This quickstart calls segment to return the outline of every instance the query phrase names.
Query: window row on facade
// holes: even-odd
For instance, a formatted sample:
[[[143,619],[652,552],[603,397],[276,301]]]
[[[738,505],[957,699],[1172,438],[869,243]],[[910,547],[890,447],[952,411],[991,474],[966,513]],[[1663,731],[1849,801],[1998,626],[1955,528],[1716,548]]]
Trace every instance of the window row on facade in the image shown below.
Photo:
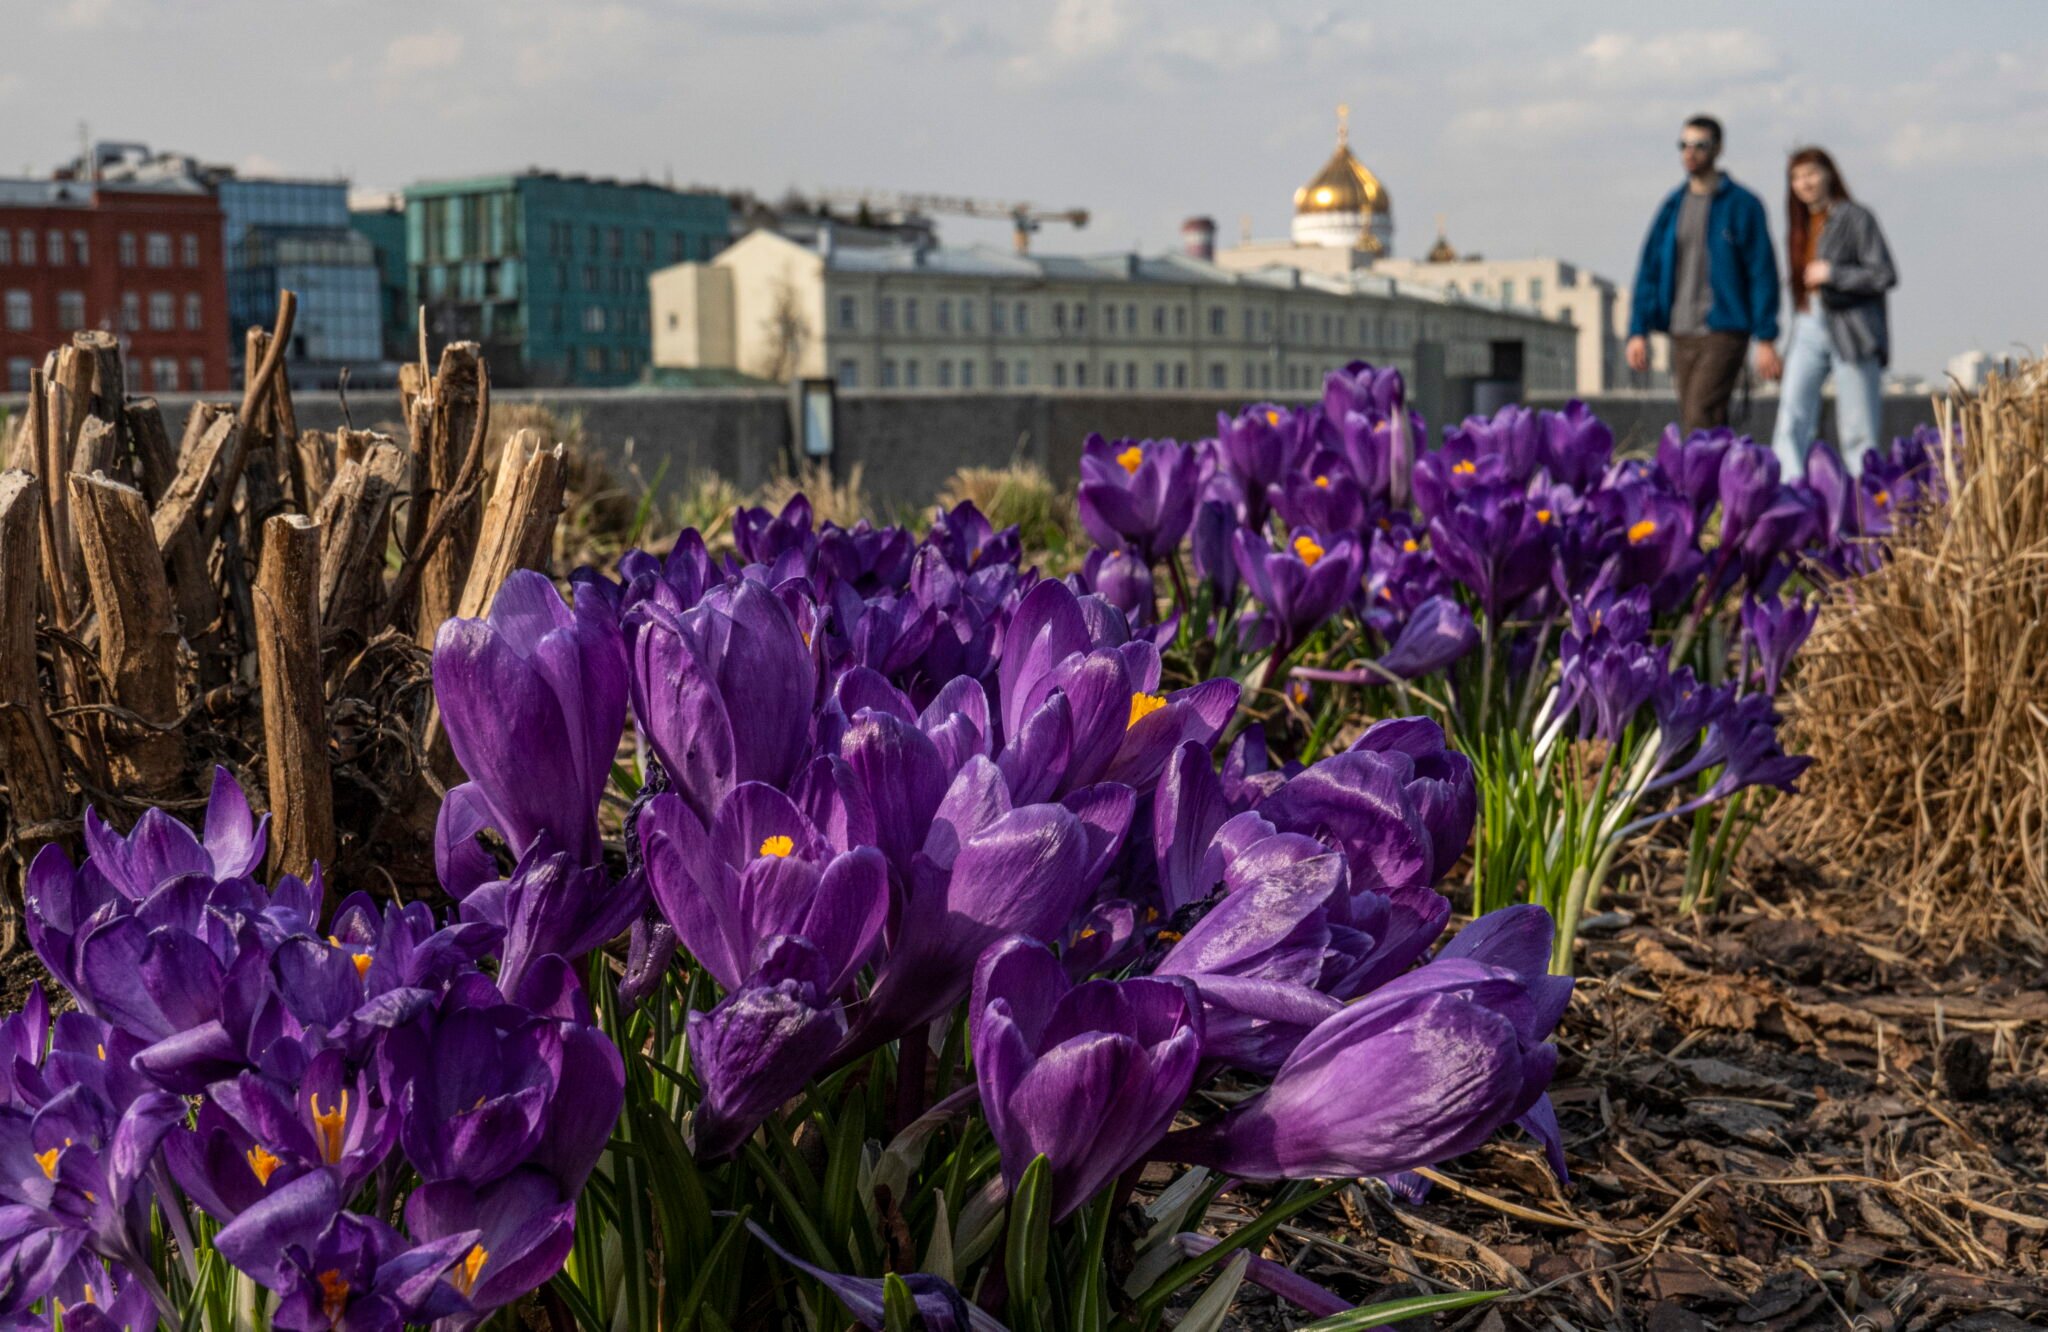
[[[89,233],[83,230],[0,228],[0,265],[59,267],[89,265],[91,252]],[[200,242],[196,233],[184,233],[176,237],[166,232],[143,232],[138,245],[137,233],[124,232],[117,235],[117,260],[124,267],[144,266],[159,268],[172,268],[175,241],[178,266],[189,268],[200,267]]]
[[[4,326],[8,331],[29,332],[45,329],[66,332],[87,328],[89,324],[85,293],[77,291],[56,292],[52,322],[38,320],[34,293],[24,289],[8,289],[0,300],[0,308],[4,308]],[[147,294],[147,328],[156,331],[172,331],[179,328],[180,300],[175,293],[157,292]],[[119,327],[123,331],[137,331],[145,327],[144,296],[130,291],[121,296]],[[204,327],[203,298],[197,293],[186,293],[182,299],[183,329],[196,332]]]
[[[202,391],[217,386],[207,384],[204,358],[199,357],[151,356],[131,366],[130,389],[152,392]],[[15,356],[8,359],[6,365],[6,382],[9,393],[23,393],[31,387],[31,376],[36,363],[28,357]],[[146,369],[146,382],[141,378]]]
[[[1152,361],[1146,366],[1135,360],[1056,360],[1038,370],[1044,378],[1034,384],[1032,360],[999,358],[987,361],[985,387],[1002,389],[1036,387],[1121,390],[1171,390],[1178,389],[1319,391],[1328,372],[1339,367],[1246,360],[1239,367],[1220,359],[1192,367],[1187,360]],[[882,388],[972,389],[984,386],[982,362],[974,358],[880,358],[874,386]],[[835,378],[841,387],[863,387],[861,360],[844,356],[837,361]]]
[[[1277,311],[1271,306],[1240,308],[1235,330],[1226,305],[1209,305],[1202,313],[1201,328],[1211,337],[1258,341],[1280,337],[1299,344],[1339,346],[1361,341],[1379,345],[1405,340],[1411,331],[1407,321],[1397,316],[1301,311]],[[989,334],[1031,336],[1034,302],[999,298],[890,296],[873,297],[872,331],[912,333],[978,333],[984,310]],[[1046,330],[1055,334],[1185,338],[1190,334],[1191,308],[1181,303],[1055,301],[1045,308]],[[867,332],[860,295],[842,294],[836,298],[835,332]]]

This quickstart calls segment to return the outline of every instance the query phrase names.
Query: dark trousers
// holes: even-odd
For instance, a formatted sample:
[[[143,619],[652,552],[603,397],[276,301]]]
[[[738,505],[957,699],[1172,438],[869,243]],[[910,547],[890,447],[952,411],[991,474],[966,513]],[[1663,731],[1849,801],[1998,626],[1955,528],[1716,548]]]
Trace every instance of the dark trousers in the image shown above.
[[[1671,336],[1671,367],[1678,400],[1681,428],[1683,432],[1726,426],[1729,421],[1729,404],[1742,369],[1750,338],[1743,333],[1713,331],[1697,334]]]

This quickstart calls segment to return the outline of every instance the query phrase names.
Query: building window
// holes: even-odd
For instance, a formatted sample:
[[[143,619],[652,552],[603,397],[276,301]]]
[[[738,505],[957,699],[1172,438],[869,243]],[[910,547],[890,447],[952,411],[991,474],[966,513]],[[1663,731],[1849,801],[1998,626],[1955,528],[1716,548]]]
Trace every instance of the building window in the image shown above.
[[[1166,328],[1166,312],[1164,306],[1155,305],[1152,314],[1153,331],[1155,335],[1164,335]]]
[[[187,368],[189,381],[187,385],[188,389],[195,392],[202,391],[205,386],[205,364],[203,358],[193,357],[188,360]]]
[[[1066,385],[1066,366],[1064,362],[1055,362],[1053,367],[1054,375],[1053,387],[1063,389]]]
[[[895,388],[898,383],[898,370],[897,363],[892,359],[885,359],[881,361],[880,372],[880,385],[884,388]]]
[[[0,228],[0,264],[8,264],[12,262],[13,239],[12,233]]]
[[[602,347],[591,346],[584,349],[583,357],[585,370],[591,373],[603,373],[605,369],[605,353]]]
[[[937,361],[936,374],[936,385],[941,388],[950,388],[952,384],[952,361],[944,359]]]
[[[184,299],[184,313],[185,329],[192,331],[201,330],[203,323],[203,304],[201,295],[197,293],[187,293]]]
[[[45,244],[48,263],[52,266],[61,266],[65,261],[64,232],[53,229],[46,233]]]
[[[125,331],[138,331],[141,326],[141,308],[139,294],[132,292],[122,294],[122,326]]]
[[[1088,367],[1086,363],[1076,363],[1074,369],[1074,384],[1076,388],[1088,388]]]
[[[906,388],[918,388],[920,383],[920,363],[913,359],[905,362],[904,371],[904,384]]]
[[[1174,330],[1177,335],[1186,335],[1188,322],[1188,307],[1174,306]]]
[[[22,229],[18,234],[18,262],[24,265],[32,265],[36,263],[36,236],[32,230]]]
[[[838,303],[839,319],[838,327],[843,330],[854,330],[857,326],[857,308],[856,299],[852,296],[841,296]]]
[[[147,234],[145,241],[145,260],[148,266],[159,268],[171,266],[171,239],[167,233],[152,232]]]
[[[1242,311],[1243,338],[1248,342],[1254,339],[1255,317],[1254,311],[1248,308]]]
[[[1187,387],[1188,377],[1188,368],[1186,362],[1176,362],[1174,366],[1174,387],[1183,388]]]
[[[1138,385],[1137,373],[1138,369],[1136,362],[1126,362],[1124,384],[1127,389],[1135,389]]]
[[[837,381],[842,387],[855,387],[858,383],[858,363],[851,359],[843,359],[838,362]]]
[[[7,380],[9,392],[19,393],[27,391],[31,386],[32,363],[30,359],[25,357],[11,357],[7,363]]]
[[[1539,277],[1531,277],[1529,281],[1529,301],[1531,305],[1540,305],[1543,299],[1543,279]]]
[[[4,300],[6,328],[12,331],[27,331],[33,327],[32,295],[28,290],[7,290]]]
[[[1137,330],[1137,306],[1133,303],[1127,303],[1124,309],[1124,330],[1126,334],[1135,334]]]
[[[1008,306],[999,301],[991,301],[990,314],[991,331],[998,334],[1005,333],[1007,329]]]
[[[1256,387],[1256,370],[1252,362],[1246,361],[1243,366],[1243,388],[1248,390]]]
[[[1087,306],[1083,303],[1076,303],[1074,310],[1076,332],[1085,332],[1087,327],[1086,318]]]
[[[1273,313],[1271,309],[1260,310],[1260,328],[1263,335],[1270,336],[1273,328]]]
[[[121,266],[132,267],[137,264],[137,248],[134,233],[124,232],[118,236],[118,260]]]
[[[1116,330],[1117,324],[1117,308],[1114,304],[1106,303],[1103,310],[1103,325],[1105,332],[1113,334]]]
[[[585,308],[581,325],[586,332],[601,333],[605,331],[606,323],[606,312],[602,306],[593,304]]]
[[[1153,366],[1153,389],[1162,389],[1166,387],[1167,370],[1165,362],[1155,362]]]
[[[952,301],[947,298],[940,298],[936,303],[936,316],[937,328],[941,331],[950,331],[952,327]]]
[[[60,291],[57,298],[57,308],[58,326],[61,331],[71,331],[84,328],[86,323],[84,293],[77,291]]]
[[[81,265],[86,265],[90,263],[88,233],[82,230],[74,230],[71,234],[73,261]]]
[[[1029,328],[1028,315],[1029,308],[1026,302],[1020,301],[1015,303],[1014,322],[1015,331],[1020,334],[1027,333]]]
[[[1504,279],[1501,283],[1501,299],[1504,305],[1513,305],[1515,298],[1515,282],[1511,279]]]
[[[971,299],[963,298],[960,303],[960,323],[962,331],[971,333],[975,331],[976,321],[976,302]]]
[[[1008,363],[999,359],[992,362],[991,369],[991,386],[997,388],[1008,387]],[[1000,309],[1000,306],[993,306],[992,310]]]
[[[1209,330],[1212,335],[1221,336],[1226,333],[1226,310],[1220,306],[1212,306],[1209,313]]]
[[[1260,367],[1260,385],[1262,389],[1271,389],[1273,385],[1272,364],[1265,364]]]
[[[1219,390],[1227,388],[1227,367],[1221,362],[1212,364],[1209,368],[1208,376],[1210,388]]]
[[[1028,387],[1030,383],[1029,362],[1022,360],[1016,362],[1014,381],[1016,387]]]
[[[149,295],[149,326],[152,330],[165,331],[175,328],[175,306],[173,294],[165,292],[156,292]]]
[[[1108,362],[1105,366],[1104,387],[1111,389],[1115,388],[1117,383],[1117,365],[1113,362]],[[1106,307],[1109,312],[1106,317],[1114,319],[1114,306]]]
[[[975,363],[970,360],[963,360],[960,364],[960,387],[967,389],[975,388]]]
[[[200,251],[198,235],[191,233],[184,233],[181,238],[181,257],[183,265],[188,268],[197,268],[200,264]]]
[[[918,297],[906,297],[904,301],[904,327],[907,332],[916,332],[919,327]],[[915,382],[914,371],[909,377],[911,384]]]
[[[1062,302],[1055,302],[1052,307],[1055,330],[1063,333],[1066,329],[1066,305]]]
[[[655,253],[655,242],[654,235],[651,229],[644,229],[640,232],[638,246],[640,260],[649,264],[653,261]]]
[[[893,297],[884,296],[878,299],[877,311],[878,315],[878,327],[885,331],[893,331],[896,326],[896,303]]]
[[[167,357],[151,357],[150,366],[153,390],[165,392],[175,392],[178,387],[178,366],[175,358]]]

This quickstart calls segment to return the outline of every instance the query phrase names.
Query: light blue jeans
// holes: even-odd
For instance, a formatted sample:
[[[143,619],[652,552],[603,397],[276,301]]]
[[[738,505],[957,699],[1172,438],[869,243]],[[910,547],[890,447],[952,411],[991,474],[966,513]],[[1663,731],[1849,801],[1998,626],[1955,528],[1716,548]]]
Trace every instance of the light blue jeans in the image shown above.
[[[1835,377],[1837,447],[1850,474],[1859,476],[1864,457],[1876,445],[1881,416],[1881,366],[1875,358],[1855,362],[1838,356],[1831,343],[1823,314],[1817,310],[1794,314],[1790,328],[1772,447],[1779,461],[1782,479],[1789,481],[1805,476],[1805,459],[1818,430],[1823,383],[1832,369]]]

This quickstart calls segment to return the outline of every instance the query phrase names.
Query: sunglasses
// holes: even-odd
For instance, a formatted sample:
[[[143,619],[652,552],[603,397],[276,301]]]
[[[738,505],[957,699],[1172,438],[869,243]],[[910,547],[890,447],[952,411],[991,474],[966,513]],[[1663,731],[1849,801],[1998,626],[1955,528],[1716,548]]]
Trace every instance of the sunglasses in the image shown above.
[[[1678,147],[1681,152],[1708,152],[1713,150],[1715,141],[1700,139],[1681,139],[1678,143]]]

